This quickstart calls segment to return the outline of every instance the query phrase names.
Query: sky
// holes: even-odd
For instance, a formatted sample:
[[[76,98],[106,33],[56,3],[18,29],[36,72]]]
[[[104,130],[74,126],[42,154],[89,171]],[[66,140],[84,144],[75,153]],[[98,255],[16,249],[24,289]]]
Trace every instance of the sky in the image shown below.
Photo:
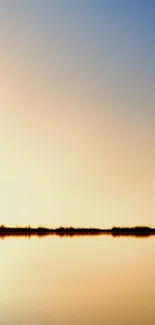
[[[86,226],[109,227],[115,225],[124,225],[147,224],[155,227],[155,91],[155,2],[151,0],[74,0],[0,0],[0,209],[1,223],[9,225],[44,225],[53,227],[60,226]]]

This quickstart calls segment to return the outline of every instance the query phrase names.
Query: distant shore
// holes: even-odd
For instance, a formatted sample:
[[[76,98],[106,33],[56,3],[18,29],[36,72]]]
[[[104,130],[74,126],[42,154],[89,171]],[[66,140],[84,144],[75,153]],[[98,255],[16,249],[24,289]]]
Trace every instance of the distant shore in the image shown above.
[[[85,228],[65,227],[61,227],[53,229],[44,227],[38,227],[36,228],[28,226],[29,227],[11,227],[3,226],[4,225],[0,226],[0,238],[6,237],[9,236],[25,236],[29,237],[34,236],[38,236],[38,237],[54,235],[61,236],[71,236],[69,237],[76,236],[89,236],[106,235],[110,235],[114,237],[121,236],[147,237],[151,236],[155,236],[155,228],[151,228],[147,226],[124,227],[112,227],[111,229],[89,228]]]

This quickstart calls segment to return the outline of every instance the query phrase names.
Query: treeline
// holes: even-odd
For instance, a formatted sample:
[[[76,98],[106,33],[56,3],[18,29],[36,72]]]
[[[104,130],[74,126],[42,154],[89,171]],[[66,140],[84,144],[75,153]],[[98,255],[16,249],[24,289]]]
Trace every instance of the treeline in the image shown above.
[[[19,226],[13,227],[9,227],[2,225],[0,227],[0,235],[1,237],[8,236],[34,236],[32,235],[41,236],[51,235],[68,236],[80,236],[89,235],[103,235],[105,234],[115,236],[148,236],[155,235],[155,228],[151,228],[147,226],[124,227],[114,227],[110,229],[90,228],[85,228],[65,227],[61,227],[53,229],[51,228],[41,227],[37,227],[37,228],[29,226],[23,227]]]

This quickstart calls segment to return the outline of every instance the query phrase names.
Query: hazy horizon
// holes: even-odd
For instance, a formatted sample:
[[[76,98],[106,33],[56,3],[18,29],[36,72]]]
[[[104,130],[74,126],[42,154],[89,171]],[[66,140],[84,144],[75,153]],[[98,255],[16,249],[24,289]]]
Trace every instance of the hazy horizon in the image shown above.
[[[90,226],[105,227],[144,224],[154,226],[155,206],[154,202],[155,184],[155,63],[155,22],[154,18],[155,6],[154,1],[125,1],[119,0],[116,5],[115,1],[85,0],[72,1],[26,0],[0,0],[0,44],[1,48],[0,55],[0,155],[0,207],[1,223],[9,225],[42,225],[55,227],[60,226]]]

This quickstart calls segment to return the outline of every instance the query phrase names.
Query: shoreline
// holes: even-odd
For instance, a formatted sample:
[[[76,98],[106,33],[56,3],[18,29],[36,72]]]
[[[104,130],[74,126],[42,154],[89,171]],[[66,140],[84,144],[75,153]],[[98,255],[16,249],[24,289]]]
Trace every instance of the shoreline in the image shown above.
[[[91,236],[106,235],[110,235],[114,237],[124,237],[122,236],[130,237],[128,236],[137,237],[146,237],[155,236],[155,228],[151,228],[147,226],[124,227],[113,227],[109,229],[91,228],[83,228],[65,227],[61,227],[53,229],[52,228],[40,227],[35,228],[33,227],[12,227],[0,226],[0,237],[16,236],[16,237],[20,236],[25,237],[37,236],[40,237],[47,236],[51,236],[53,235],[62,237],[65,236],[73,237],[74,236]]]

